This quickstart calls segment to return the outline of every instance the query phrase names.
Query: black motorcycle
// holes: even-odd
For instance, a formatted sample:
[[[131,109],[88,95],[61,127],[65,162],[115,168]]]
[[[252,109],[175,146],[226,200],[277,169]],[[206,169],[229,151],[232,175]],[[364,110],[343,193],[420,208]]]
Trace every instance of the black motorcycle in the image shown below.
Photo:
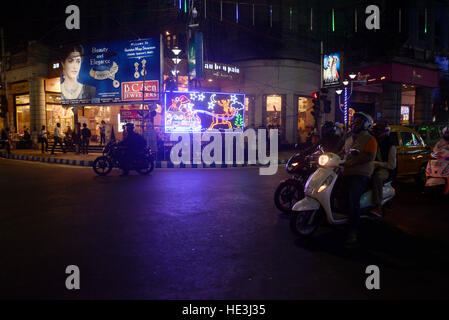
[[[274,201],[277,208],[281,211],[285,213],[291,212],[293,205],[300,200],[304,198],[304,187],[309,177],[316,169],[319,156],[325,152],[321,146],[316,147],[314,146],[293,155],[290,158],[286,164],[286,171],[292,175],[292,177],[283,180],[276,189],[274,196]]]
[[[113,141],[108,143],[103,150],[103,156],[98,157],[94,160],[93,165],[93,169],[95,173],[99,175],[104,176],[111,172],[114,167],[121,168],[120,159],[123,159],[123,152],[125,152],[119,145],[117,142]],[[132,161],[130,165],[130,170],[134,170],[142,175],[146,175],[150,173],[154,168],[154,157],[152,153],[151,149],[146,149],[136,157]]]

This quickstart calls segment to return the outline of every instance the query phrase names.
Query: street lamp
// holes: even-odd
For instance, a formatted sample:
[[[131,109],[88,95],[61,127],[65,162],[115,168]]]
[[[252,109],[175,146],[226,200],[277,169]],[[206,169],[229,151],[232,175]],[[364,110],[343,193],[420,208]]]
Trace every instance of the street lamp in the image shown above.
[[[178,75],[179,71],[177,69],[177,65],[180,63],[181,59],[177,56],[181,53],[181,49],[179,49],[176,45],[172,50],[172,51],[175,56],[176,57],[171,59],[174,63],[174,69],[172,72],[172,73],[175,77],[175,81],[176,85],[175,89],[178,90]]]
[[[350,73],[352,74],[349,74],[350,79],[352,80],[356,78],[356,74],[354,73]]]

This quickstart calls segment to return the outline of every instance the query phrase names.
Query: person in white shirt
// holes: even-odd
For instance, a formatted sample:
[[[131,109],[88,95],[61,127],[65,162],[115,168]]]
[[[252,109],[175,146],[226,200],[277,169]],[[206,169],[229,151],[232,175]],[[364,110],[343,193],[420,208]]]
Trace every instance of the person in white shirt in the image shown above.
[[[41,149],[42,153],[48,152],[48,133],[46,129],[45,125],[42,125],[42,127],[39,135],[39,139],[41,143]],[[44,149],[44,144],[45,146],[45,152]]]
[[[390,137],[390,128],[386,121],[378,121],[374,126],[372,130],[374,136],[375,136],[378,143],[378,148],[375,160],[374,162],[375,168],[372,178],[373,184],[373,202],[376,207],[370,212],[378,216],[382,216],[381,205],[383,197],[383,185],[386,180],[391,180],[395,178],[397,171],[397,149],[393,141]]]
[[[60,144],[64,154],[65,153],[66,153],[64,146],[62,142],[62,134],[61,127],[60,123],[57,123],[55,128],[54,131],[54,142],[51,153],[52,155],[56,154],[54,152],[56,145],[56,144]]]

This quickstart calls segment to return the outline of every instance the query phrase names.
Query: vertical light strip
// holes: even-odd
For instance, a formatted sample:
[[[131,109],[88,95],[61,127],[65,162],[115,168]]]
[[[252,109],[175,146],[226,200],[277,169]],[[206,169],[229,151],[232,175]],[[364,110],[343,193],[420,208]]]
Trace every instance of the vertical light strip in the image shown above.
[[[221,0],[220,3],[220,21],[223,21],[223,1]]]
[[[335,11],[333,7],[332,10],[332,32],[335,32]]]
[[[253,2],[252,7],[252,23],[254,27],[255,25],[255,5]]]
[[[207,13],[206,6],[207,8],[207,0],[204,0],[204,19],[206,19]]]
[[[240,22],[239,21],[239,4],[240,3],[236,2],[236,23]]]
[[[184,0],[184,13],[187,13],[187,0]]]
[[[358,23],[357,18],[357,9],[355,9],[355,32],[357,32]]]
[[[291,31],[292,29],[292,14],[293,10],[292,12],[292,7],[290,7],[289,12],[289,27]]]
[[[179,10],[182,10],[182,0],[179,0]]]
[[[313,31],[313,8],[310,8],[310,31]]]
[[[402,30],[401,26],[402,22],[401,20],[402,16],[401,18],[402,12],[401,14],[401,9],[399,9],[399,26],[398,24],[399,30],[398,28],[399,32],[400,34],[401,32],[401,28]]]
[[[344,91],[344,118],[346,132],[348,129],[348,99],[347,90],[347,86],[345,86]]]
[[[272,5],[270,5],[270,27],[272,27]]]
[[[427,8],[425,8],[425,20],[424,33],[427,33]]]

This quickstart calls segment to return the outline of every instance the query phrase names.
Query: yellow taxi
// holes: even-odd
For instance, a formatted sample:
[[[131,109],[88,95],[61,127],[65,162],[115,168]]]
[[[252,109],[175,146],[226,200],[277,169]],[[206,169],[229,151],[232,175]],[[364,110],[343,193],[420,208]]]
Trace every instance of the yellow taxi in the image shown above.
[[[425,176],[427,163],[430,158],[431,149],[425,143],[421,136],[414,130],[408,127],[402,126],[390,126],[391,130],[390,135],[397,147],[397,157],[398,161],[397,165],[398,171],[397,175],[402,176],[413,175],[418,183],[425,183],[426,174]]]

